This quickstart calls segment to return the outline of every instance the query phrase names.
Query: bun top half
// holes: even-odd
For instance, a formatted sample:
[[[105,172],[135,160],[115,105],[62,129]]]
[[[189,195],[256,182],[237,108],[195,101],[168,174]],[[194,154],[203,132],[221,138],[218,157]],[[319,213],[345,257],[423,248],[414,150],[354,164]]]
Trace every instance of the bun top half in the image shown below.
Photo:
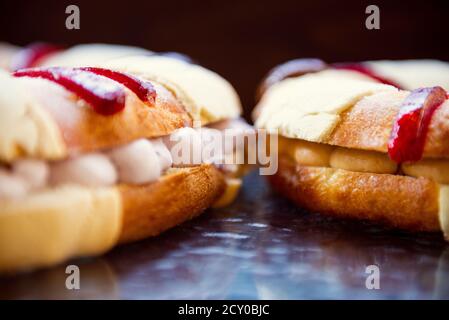
[[[202,125],[226,119],[238,118],[242,111],[239,98],[233,87],[223,78],[214,72],[198,65],[174,58],[165,56],[154,55],[152,56],[131,56],[112,60],[99,65],[102,67],[138,75],[145,79],[156,81],[164,85],[178,97],[186,107],[193,119],[200,122]]]
[[[266,91],[255,110],[255,117],[256,127],[263,128],[286,137],[356,149],[378,151],[386,154],[388,142],[394,122],[402,103],[411,92],[399,90],[392,86],[379,83],[365,76],[350,71],[336,70],[326,70],[320,72],[293,78],[288,78],[272,86]],[[423,157],[438,158],[449,158],[449,103],[447,99],[437,110],[432,118],[424,147]]]
[[[111,116],[106,116],[99,114],[92,109],[89,104],[61,86],[48,80],[37,78],[15,78],[4,72],[0,72],[0,128],[0,160],[4,162],[10,162],[18,158],[25,157],[53,160],[64,158],[70,155],[107,148],[126,143],[139,138],[152,138],[167,135],[179,128],[192,126],[192,119],[180,101],[168,90],[160,84],[151,82],[157,94],[154,104],[149,105],[143,102],[132,92],[125,88],[125,106],[123,110]]]
[[[89,66],[102,67],[130,74],[152,84],[156,92],[156,102],[150,107],[144,103],[132,92],[126,88],[126,106],[122,111],[112,116],[103,116],[93,111],[86,102],[57,84],[47,80],[36,78],[15,78],[4,72],[0,72],[0,122],[2,129],[0,136],[0,161],[9,162],[21,157],[34,157],[44,159],[60,159],[70,155],[120,145],[139,138],[152,138],[166,135],[181,127],[190,127],[194,125],[204,125],[226,119],[238,118],[241,113],[241,105],[237,94],[230,84],[217,74],[200,66],[178,59],[174,56],[161,56],[144,49],[132,47],[98,44],[76,46],[53,55],[44,61],[42,66],[84,67]]]
[[[65,66],[72,67],[89,66],[102,67],[136,75],[144,79],[161,83],[177,97],[186,108],[193,120],[197,120],[202,125],[226,119],[238,118],[242,112],[241,104],[238,95],[230,83],[216,73],[193,63],[177,58],[177,54],[165,55],[160,55],[151,51],[135,47],[101,44],[86,44],[76,46],[52,56],[44,61],[43,66]]]

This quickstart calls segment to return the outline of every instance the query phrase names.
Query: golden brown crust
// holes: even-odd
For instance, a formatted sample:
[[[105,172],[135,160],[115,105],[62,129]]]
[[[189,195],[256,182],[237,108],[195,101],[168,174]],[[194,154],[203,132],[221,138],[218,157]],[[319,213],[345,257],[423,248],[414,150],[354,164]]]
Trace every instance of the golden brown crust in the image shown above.
[[[368,96],[362,99],[346,112],[341,115],[341,120],[328,139],[327,143],[343,147],[370,150],[382,152],[387,152],[387,146],[394,120],[402,102],[409,93],[406,91],[400,91],[396,92],[383,92]]]
[[[449,157],[449,99],[435,111],[435,112],[429,127],[429,131],[424,149],[424,155],[428,157]]]
[[[143,137],[151,138],[166,135],[179,128],[192,125],[192,121],[187,112],[175,97],[164,87],[154,82],[153,85],[157,93],[155,105],[146,105],[132,93],[127,91],[126,105],[123,111],[111,116],[104,116],[97,113],[75,96],[61,87],[46,80],[38,79],[21,79],[28,91],[33,96],[35,103],[48,112],[59,128],[69,153],[86,152],[103,148],[107,148],[122,144]]]
[[[157,235],[164,231],[196,216],[209,207],[223,192],[225,188],[224,176],[213,165],[202,165],[197,167],[178,169],[172,169],[172,173],[162,178],[156,183],[140,186],[120,185],[119,190],[122,198],[123,208],[123,228],[118,242],[122,243],[130,242]]]
[[[386,153],[388,142],[394,121],[399,111],[402,102],[408,95],[409,91],[387,91],[368,96],[362,99],[346,112],[341,115],[341,120],[328,139],[323,142],[343,147],[377,151]],[[432,118],[429,129],[424,149],[424,157],[435,158],[449,158],[449,100],[446,100],[437,110]]]
[[[269,178],[275,188],[299,205],[313,211],[317,211],[337,217],[359,219],[382,223],[390,226],[407,230],[422,231],[440,231],[439,217],[439,188],[436,183],[428,179],[385,174],[359,173],[338,169],[319,167],[310,167],[297,165],[286,159],[280,159],[278,172]]]

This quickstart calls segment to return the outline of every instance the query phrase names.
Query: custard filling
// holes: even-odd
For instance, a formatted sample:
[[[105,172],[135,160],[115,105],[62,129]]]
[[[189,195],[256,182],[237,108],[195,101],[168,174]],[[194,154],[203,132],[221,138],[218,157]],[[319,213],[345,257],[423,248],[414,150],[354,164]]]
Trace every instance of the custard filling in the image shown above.
[[[279,137],[279,153],[287,156],[296,163],[306,166],[328,167],[357,172],[363,172],[381,174],[402,174],[413,177],[422,177],[431,179],[441,184],[449,184],[449,160],[443,159],[426,159],[413,163],[404,163],[399,165],[390,159],[387,154],[374,151],[358,150],[295,139]]]
[[[196,129],[188,127],[179,129],[167,136],[154,139],[141,138],[124,145],[88,153],[74,155],[64,160],[50,161],[27,158],[19,159],[9,164],[0,164],[0,199],[15,199],[50,188],[67,185],[75,185],[87,187],[107,187],[122,183],[138,185],[154,182],[167,173],[168,168],[175,167],[195,166],[207,163],[215,165],[225,174],[226,178],[239,178],[241,166],[223,163],[223,158],[242,151],[238,147],[224,149],[224,144],[214,145],[225,139],[225,129],[233,128],[232,135],[245,134],[250,127],[240,119],[232,119],[212,124],[208,127]],[[204,152],[205,148],[214,152]]]

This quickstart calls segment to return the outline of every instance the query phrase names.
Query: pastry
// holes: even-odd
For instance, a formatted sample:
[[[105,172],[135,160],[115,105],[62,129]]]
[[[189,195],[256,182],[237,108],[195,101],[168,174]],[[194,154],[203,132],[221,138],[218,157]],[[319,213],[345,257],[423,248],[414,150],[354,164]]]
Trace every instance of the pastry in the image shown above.
[[[324,70],[283,79],[267,87],[256,109],[256,127],[266,129],[272,134],[279,134],[279,167],[277,173],[268,177],[275,189],[302,207],[333,216],[373,221],[397,228],[414,231],[442,231],[449,240],[449,117],[449,102],[446,91],[439,86],[419,88],[411,91],[403,90],[351,70],[328,68]]]
[[[11,74],[0,72],[0,125],[2,129],[0,133],[0,272],[13,272],[51,266],[75,257],[102,254],[116,245],[154,236],[174,226],[198,215],[210,206],[225,206],[235,197],[241,182],[242,166],[219,162],[222,157],[244,151],[234,148],[226,150],[218,148],[221,153],[205,153],[200,151],[223,138],[225,129],[232,127],[234,135],[255,133],[239,116],[241,111],[240,102],[233,88],[218,75],[201,67],[170,57],[159,57],[166,69],[148,71],[154,57],[146,55],[138,58],[139,68],[134,60],[103,61],[103,66],[73,67],[42,67],[17,70]]]

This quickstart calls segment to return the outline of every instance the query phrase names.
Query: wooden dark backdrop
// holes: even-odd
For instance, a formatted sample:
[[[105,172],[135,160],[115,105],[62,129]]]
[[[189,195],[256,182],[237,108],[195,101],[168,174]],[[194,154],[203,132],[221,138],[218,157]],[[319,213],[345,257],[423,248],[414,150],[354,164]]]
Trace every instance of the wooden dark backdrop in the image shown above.
[[[218,72],[231,81],[241,96],[247,116],[254,104],[254,93],[258,82],[271,67],[285,60],[297,57],[320,57],[329,61],[346,61],[387,58],[435,58],[449,60],[449,0],[435,1],[430,0],[412,1],[307,1],[281,0],[263,1],[259,0],[225,1],[152,1],[92,1],[82,0],[60,1],[24,1],[0,0],[0,40],[22,45],[39,40],[71,45],[83,42],[106,42],[141,46],[158,51],[174,50],[186,53],[205,66]],[[381,13],[381,29],[368,31],[365,27],[365,7],[370,4],[379,5]],[[65,7],[70,4],[79,5],[81,13],[81,30],[67,30],[65,26]]]

